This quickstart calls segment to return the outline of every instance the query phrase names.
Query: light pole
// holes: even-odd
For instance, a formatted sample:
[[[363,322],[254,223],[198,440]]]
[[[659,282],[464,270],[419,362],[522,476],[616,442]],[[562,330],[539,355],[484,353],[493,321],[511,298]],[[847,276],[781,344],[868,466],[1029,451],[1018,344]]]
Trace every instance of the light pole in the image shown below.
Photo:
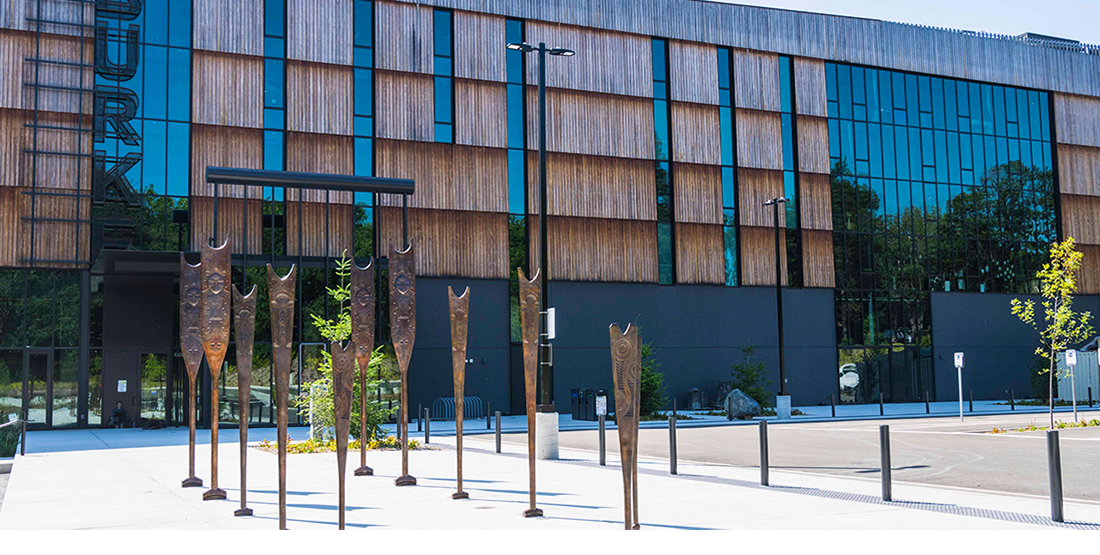
[[[785,373],[784,338],[782,299],[781,257],[784,252],[781,241],[781,229],[779,217],[779,206],[789,200],[781,196],[764,202],[764,206],[772,206],[775,226],[775,244],[776,254],[775,265],[777,308],[779,363],[780,385],[779,397],[787,397]],[[777,402],[777,414],[779,414],[779,407]]]
[[[549,300],[548,275],[547,204],[546,116],[545,87],[545,57],[547,53],[557,56],[573,56],[574,51],[559,47],[549,48],[541,41],[537,47],[524,42],[507,44],[507,48],[525,53],[538,51],[538,97],[539,119],[538,123],[539,143],[539,174],[540,208],[539,219],[540,263],[540,347],[538,352],[541,393],[537,411],[551,413],[556,412],[553,396],[553,374],[552,357],[547,356],[550,347],[547,327]]]

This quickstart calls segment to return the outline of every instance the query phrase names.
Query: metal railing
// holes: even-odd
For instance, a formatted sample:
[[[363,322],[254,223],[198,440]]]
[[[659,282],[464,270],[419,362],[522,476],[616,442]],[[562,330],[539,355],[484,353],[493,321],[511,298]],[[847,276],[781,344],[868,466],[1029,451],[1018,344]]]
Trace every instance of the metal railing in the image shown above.
[[[1088,44],[1073,40],[1052,38],[1042,38],[1026,34],[1022,35],[1010,35],[980,31],[974,31],[934,26],[894,21],[886,21],[890,23],[910,27],[960,34],[981,38],[1014,42],[1071,52],[1100,56],[1100,45]]]

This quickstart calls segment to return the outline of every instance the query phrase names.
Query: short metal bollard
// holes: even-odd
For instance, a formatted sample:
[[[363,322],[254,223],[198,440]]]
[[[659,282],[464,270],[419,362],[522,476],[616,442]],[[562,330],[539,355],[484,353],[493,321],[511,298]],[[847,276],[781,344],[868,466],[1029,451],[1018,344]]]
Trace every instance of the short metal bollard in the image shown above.
[[[598,417],[599,435],[598,433],[599,441],[599,464],[602,466],[606,466],[606,441],[605,416],[601,414]]]
[[[492,421],[491,414],[492,414],[491,409],[491,403],[487,402],[486,405],[486,429],[488,430],[492,429],[491,426],[491,419]]]
[[[417,431],[419,432],[423,431],[422,423],[423,421],[423,409],[422,404],[418,404],[417,419]]]
[[[1014,411],[1015,409],[1015,399],[1014,390],[1011,390],[1010,399],[1011,410]]]
[[[25,456],[26,433],[27,429],[27,421],[24,417],[22,424],[21,436],[20,443],[20,456]]]
[[[1060,455],[1059,434],[1058,430],[1049,430],[1047,434],[1048,462],[1050,495],[1051,505],[1051,520],[1055,522],[1064,522],[1062,481]]]
[[[930,407],[929,394],[926,390],[925,393],[926,414],[930,414]]]
[[[834,394],[830,394],[831,411],[831,415],[834,419],[836,416],[836,401],[835,396]]]
[[[889,425],[880,425],[880,444],[881,466],[882,496],[883,501],[892,501],[892,471],[890,446]]]
[[[496,410],[495,416],[496,428],[495,435],[495,439],[496,453],[501,453],[501,412]]]
[[[1093,405],[1092,388],[1088,386],[1088,402],[1090,409]]]
[[[676,441],[676,417],[672,416],[669,420],[670,448],[670,474],[675,475],[677,474],[677,464]]]
[[[425,444],[430,443],[430,409],[426,407],[423,410],[424,432],[424,440]]]
[[[972,390],[969,390],[969,412],[972,413],[974,412],[973,401],[973,394]]]
[[[677,402],[675,397],[673,397],[672,402],[672,414],[674,418],[677,414]]]
[[[883,395],[880,391],[879,396],[880,416],[884,416],[884,406]]]
[[[768,449],[768,430],[766,421],[761,421],[759,426],[760,444],[760,459],[761,481],[761,485],[765,486],[769,486],[769,472]]]

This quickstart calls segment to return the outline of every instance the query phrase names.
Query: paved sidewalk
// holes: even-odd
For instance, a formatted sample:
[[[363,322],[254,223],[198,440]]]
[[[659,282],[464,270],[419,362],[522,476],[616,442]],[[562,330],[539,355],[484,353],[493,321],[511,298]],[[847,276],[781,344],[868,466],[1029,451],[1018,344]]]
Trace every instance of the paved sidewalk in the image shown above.
[[[677,476],[669,476],[666,460],[645,458],[639,463],[640,514],[644,529],[992,529],[1051,528],[1046,499],[896,483],[894,504],[879,501],[877,481],[773,471],[770,489],[758,486],[758,469],[682,462]],[[201,501],[202,488],[182,489],[179,485],[187,470],[187,446],[178,444],[35,453],[17,459],[0,513],[0,529],[277,529],[277,483],[275,454],[249,450],[249,505],[257,515],[250,518],[233,518],[232,511],[239,506],[237,444],[225,441],[220,451],[220,486],[229,493],[228,501]],[[433,529],[620,529],[622,525],[622,474],[617,466],[599,467],[593,452],[562,450],[563,461],[538,461],[539,504],[547,517],[527,520],[520,515],[527,503],[527,464],[524,444],[505,444],[505,454],[494,454],[492,437],[466,438],[465,475],[469,500],[453,501],[455,455],[451,438],[435,438],[435,450],[410,452],[410,472],[420,480],[417,487],[397,488],[392,484],[400,466],[400,452],[370,452],[368,462],[378,473],[373,477],[351,477],[358,456],[349,454],[348,528]],[[337,484],[334,453],[289,456],[289,525],[295,529],[335,529]],[[1099,529],[1100,505],[1072,503],[1066,506],[1067,527]],[[107,440],[87,438],[88,443],[124,444],[142,431],[100,430],[96,433]],[[197,452],[197,471],[209,487],[209,446],[202,445]],[[609,464],[616,466],[615,447],[609,451]],[[152,443],[154,435],[136,437]]]

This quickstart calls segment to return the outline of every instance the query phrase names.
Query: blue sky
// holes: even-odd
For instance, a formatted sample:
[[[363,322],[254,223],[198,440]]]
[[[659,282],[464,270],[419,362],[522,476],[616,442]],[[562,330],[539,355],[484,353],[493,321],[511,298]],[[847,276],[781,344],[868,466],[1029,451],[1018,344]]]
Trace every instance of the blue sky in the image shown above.
[[[715,0],[735,3],[905,22],[942,27],[1016,35],[1026,32],[1032,32],[1072,39],[1091,44],[1100,44],[1100,0]]]

